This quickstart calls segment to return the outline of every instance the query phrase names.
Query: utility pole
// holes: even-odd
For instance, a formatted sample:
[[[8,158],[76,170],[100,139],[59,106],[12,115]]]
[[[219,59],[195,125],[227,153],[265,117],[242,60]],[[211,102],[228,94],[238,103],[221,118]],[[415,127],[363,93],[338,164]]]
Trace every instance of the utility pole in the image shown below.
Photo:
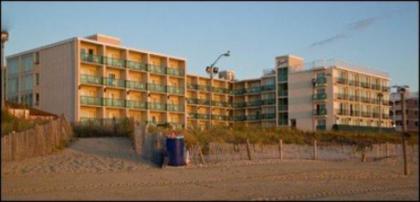
[[[407,148],[407,139],[406,139],[409,135],[407,131],[406,118],[406,110],[405,99],[405,95],[406,89],[409,87],[406,85],[402,86],[392,86],[398,89],[397,90],[397,91],[400,95],[402,110],[402,130],[403,128],[402,137],[402,147],[403,151],[404,169],[404,175],[408,175]]]

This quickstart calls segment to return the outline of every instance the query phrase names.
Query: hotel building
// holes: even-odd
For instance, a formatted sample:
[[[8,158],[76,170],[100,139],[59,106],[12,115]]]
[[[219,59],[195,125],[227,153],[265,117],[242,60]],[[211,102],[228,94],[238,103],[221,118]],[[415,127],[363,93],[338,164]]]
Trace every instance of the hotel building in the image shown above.
[[[407,131],[412,132],[418,132],[419,130],[418,115],[418,92],[410,93],[412,92],[406,91],[405,96],[404,94],[406,106],[406,115]],[[390,103],[391,107],[390,112],[390,116],[392,117],[392,121],[397,131],[402,131],[402,104],[400,94],[396,92],[392,92],[390,98]]]
[[[97,122],[101,122],[128,117],[143,123],[169,123],[176,127],[191,127],[230,126],[237,124],[268,127],[291,126],[306,130],[321,130],[336,127],[345,129],[352,126],[363,127],[391,127],[388,102],[389,96],[388,84],[389,80],[388,75],[338,65],[322,66],[304,69],[303,58],[291,55],[275,57],[275,68],[265,71],[259,79],[235,80],[233,72],[226,71],[219,74],[219,78],[210,78],[197,75],[187,74],[187,59],[122,46],[118,38],[97,34],[85,38],[77,37],[13,55],[7,57],[7,101],[21,103],[55,114],[64,114],[68,120],[75,122],[91,120]],[[378,103],[377,94],[382,93],[382,103]]]

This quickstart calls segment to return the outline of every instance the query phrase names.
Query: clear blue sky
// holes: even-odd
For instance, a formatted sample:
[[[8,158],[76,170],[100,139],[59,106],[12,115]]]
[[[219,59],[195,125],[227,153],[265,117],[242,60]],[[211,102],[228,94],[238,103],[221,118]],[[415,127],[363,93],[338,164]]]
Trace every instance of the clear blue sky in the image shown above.
[[[222,69],[233,69],[239,79],[260,76],[263,69],[274,67],[274,57],[279,55],[294,54],[303,57],[308,62],[319,59],[337,58],[353,63],[368,66],[375,69],[388,72],[391,77],[391,84],[408,84],[412,90],[418,91],[418,82],[419,60],[418,56],[419,14],[417,2],[247,2],[74,2],[1,2],[2,29],[5,25],[10,31],[11,35],[4,54],[8,55],[76,36],[85,36],[95,33],[101,33],[121,38],[124,46],[153,51],[186,58],[188,62],[188,72],[203,75],[205,66],[210,64],[220,54],[227,50],[231,50],[231,57],[221,59],[217,65]]]

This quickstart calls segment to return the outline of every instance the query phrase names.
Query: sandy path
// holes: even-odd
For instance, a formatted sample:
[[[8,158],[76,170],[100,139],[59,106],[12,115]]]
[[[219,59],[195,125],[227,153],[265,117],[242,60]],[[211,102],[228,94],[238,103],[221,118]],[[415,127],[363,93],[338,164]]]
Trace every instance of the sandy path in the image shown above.
[[[411,175],[407,177],[401,175],[401,163],[399,159],[389,159],[373,162],[361,163],[357,161],[343,161],[339,162],[325,161],[295,160],[284,160],[240,161],[221,163],[204,166],[193,166],[181,168],[169,167],[165,169],[158,169],[141,162],[133,153],[129,139],[115,138],[92,138],[79,140],[69,148],[59,153],[44,157],[25,160],[2,165],[2,200],[24,199],[29,200],[38,200],[42,199],[53,200],[183,200],[333,200],[415,200],[419,198],[418,171],[417,163],[412,163],[410,167]]]

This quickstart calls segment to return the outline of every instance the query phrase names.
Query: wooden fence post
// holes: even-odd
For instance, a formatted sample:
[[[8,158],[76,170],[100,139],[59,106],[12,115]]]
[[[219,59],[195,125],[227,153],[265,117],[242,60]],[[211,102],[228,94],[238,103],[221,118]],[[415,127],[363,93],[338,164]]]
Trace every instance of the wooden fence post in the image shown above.
[[[247,150],[248,160],[252,160],[251,155],[249,139],[246,140],[246,144]]]
[[[279,141],[279,156],[280,160],[283,160],[283,142],[281,138]]]
[[[313,144],[314,150],[313,154],[314,153],[313,159],[316,160],[318,159],[318,153],[317,144],[317,140],[314,140]]]
[[[200,145],[198,145],[199,152],[200,158],[202,163],[205,164],[205,160],[203,155],[202,150]]]

